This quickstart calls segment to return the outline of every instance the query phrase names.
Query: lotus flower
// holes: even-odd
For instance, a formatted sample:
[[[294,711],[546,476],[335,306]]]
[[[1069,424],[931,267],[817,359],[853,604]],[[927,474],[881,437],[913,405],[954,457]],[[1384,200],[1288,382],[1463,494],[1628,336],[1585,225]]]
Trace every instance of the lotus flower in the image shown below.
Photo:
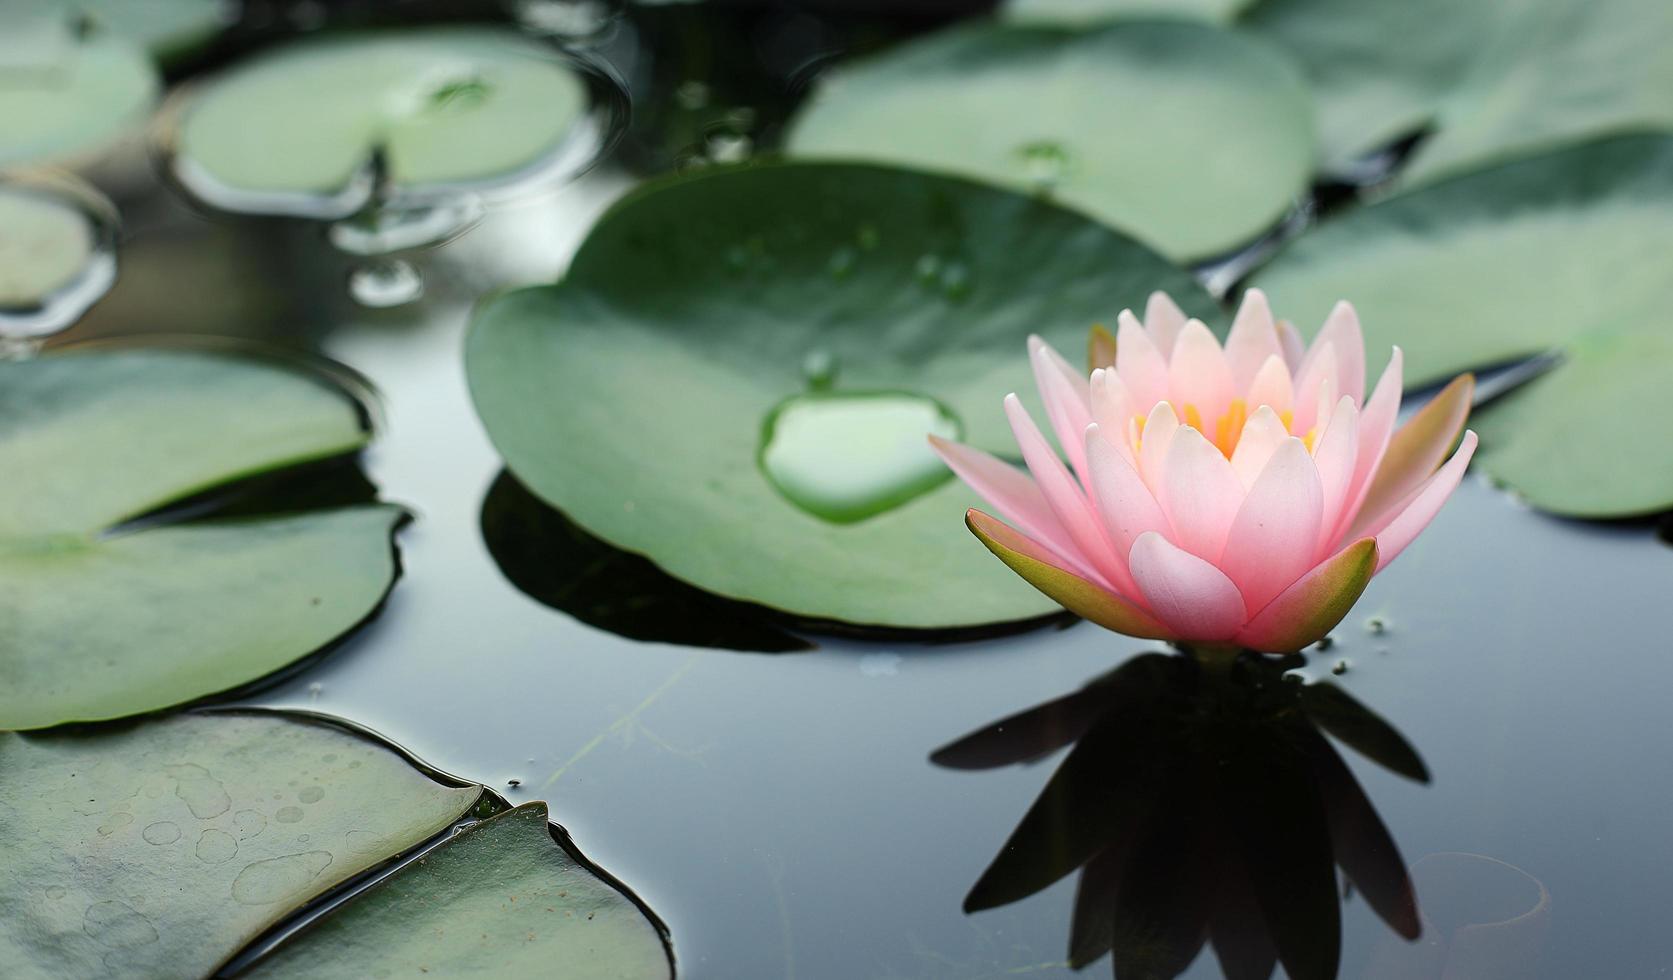
[[[1369,582],[1427,526],[1459,483],[1477,443],[1469,431],[1448,460],[1469,411],[1474,378],[1459,376],[1396,432],[1403,360],[1398,347],[1367,400],[1364,342],[1355,310],[1339,302],[1309,348],[1290,323],[1275,322],[1264,294],[1249,289],[1223,346],[1204,324],[1186,315],[1162,292],[1151,295],[1143,323],[1125,310],[1112,344],[1107,331],[1094,331],[1093,358],[1106,364],[1086,376],[1036,336],[1028,342],[1033,371],[1065,464],[1013,392],[1004,406],[1028,473],[972,447],[930,438],[941,458],[1009,523],[972,508],[966,524],[986,546],[1023,578],[1074,613],[1118,632],[1191,646],[1247,648],[1270,652],[1294,652],[1320,639],[1342,619]]]

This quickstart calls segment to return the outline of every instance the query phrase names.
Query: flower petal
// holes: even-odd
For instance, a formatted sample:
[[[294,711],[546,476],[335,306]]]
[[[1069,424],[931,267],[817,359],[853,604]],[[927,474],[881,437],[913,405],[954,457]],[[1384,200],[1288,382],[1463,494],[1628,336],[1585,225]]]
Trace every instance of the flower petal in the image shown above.
[[[1105,368],[1113,369],[1115,365],[1117,344],[1115,336],[1103,324],[1094,324],[1089,332],[1087,351],[1089,371]]]
[[[1258,373],[1270,358],[1276,358],[1282,363],[1282,349],[1277,328],[1264,292],[1258,289],[1250,289],[1245,292],[1243,300],[1228,334],[1225,346],[1225,357],[1231,369],[1234,389],[1238,392],[1247,391]],[[1285,380],[1287,384],[1289,373],[1285,370]]]
[[[1290,435],[1280,418],[1270,406],[1263,406],[1254,413],[1245,424],[1230,461],[1232,467],[1244,487],[1251,487],[1277,449]]]
[[[1030,336],[1028,343],[1035,379],[1057,442],[1084,486],[1087,479],[1084,445],[1084,431],[1091,422],[1088,381],[1057,352],[1037,336]]]
[[[1224,641],[1237,633],[1245,619],[1245,606],[1236,585],[1211,563],[1178,548],[1157,532],[1148,532],[1138,537],[1129,556],[1130,568],[1145,598],[1156,615],[1183,640]]]
[[[1314,342],[1315,348],[1329,343],[1335,356],[1337,389],[1340,393],[1352,396],[1357,404],[1363,403],[1365,378],[1365,348],[1358,316],[1351,304],[1340,300],[1333,308]]]
[[[1336,376],[1339,368],[1334,346],[1328,340],[1317,344],[1308,352],[1301,368],[1296,372],[1294,387],[1294,414],[1291,426],[1292,434],[1303,435],[1312,429],[1319,420],[1319,404],[1327,395],[1326,409],[1335,404]]]
[[[1358,454],[1360,429],[1359,412],[1351,396],[1344,394],[1340,398],[1314,445],[1314,460],[1321,480],[1323,509],[1312,558],[1316,560],[1334,552],[1334,532],[1350,491]]]
[[[1130,311],[1124,311],[1118,317],[1116,368],[1138,405],[1149,406],[1167,398],[1168,378],[1168,363],[1147,332]]]
[[[1293,382],[1289,367],[1279,354],[1269,357],[1260,367],[1247,388],[1245,398],[1246,405],[1252,411],[1264,405],[1279,413],[1291,411],[1294,403]]]
[[[1186,322],[1186,315],[1167,293],[1157,290],[1148,296],[1143,322],[1153,341],[1164,357],[1171,356],[1176,338]]]
[[[1024,534],[1045,544],[1062,555],[1069,556],[1078,552],[1071,537],[1051,509],[1036,483],[1026,472],[979,449],[930,435],[929,441],[933,449],[955,474]]]
[[[1194,319],[1187,322],[1175,343],[1169,362],[1169,399],[1189,416],[1189,407],[1194,407],[1203,419],[1218,419],[1226,410],[1234,394],[1231,369],[1217,339],[1205,324]]]
[[[1366,496],[1388,446],[1398,415],[1402,393],[1403,353],[1399,347],[1394,347],[1388,364],[1360,415],[1359,449],[1348,497],[1341,509],[1330,535],[1332,541],[1341,541],[1363,507]]]
[[[1291,371],[1292,375],[1298,371],[1305,356],[1305,345],[1298,329],[1289,320],[1279,320],[1277,325],[1282,349],[1286,363]]]
[[[1086,433],[1086,449],[1091,477],[1091,494],[1121,565],[1120,572],[1128,573],[1125,558],[1137,537],[1149,531],[1165,531],[1169,529],[1168,519],[1152,493],[1129,461],[1112,446],[1110,441],[1094,424]],[[1113,584],[1128,595],[1127,589],[1132,579],[1129,575],[1117,577]]]
[[[1217,448],[1193,428],[1182,426],[1174,435],[1165,464],[1162,490],[1158,497],[1174,529],[1174,539],[1180,547],[1210,562],[1219,560],[1231,524],[1243,502],[1246,492],[1231,464]]]
[[[1363,592],[1377,568],[1377,543],[1367,537],[1358,541],[1316,567],[1259,611],[1237,635],[1237,641],[1245,647],[1273,653],[1295,652],[1321,639],[1342,620]]]
[[[1391,508],[1405,499],[1433,474],[1463,430],[1470,408],[1474,386],[1474,375],[1464,374],[1456,378],[1407,421],[1392,437],[1357,513],[1349,535],[1355,538],[1363,536],[1362,528],[1386,524]]]
[[[1117,562],[1093,510],[1082,489],[1047,442],[1015,394],[1007,395],[1004,403],[1007,416],[1025,462],[1049,507],[1066,531],[1076,550],[1064,557],[1083,563],[1086,569],[1101,576]],[[1108,587],[1110,582],[1099,583]]]
[[[1248,609],[1260,609],[1315,565],[1316,545],[1323,505],[1320,473],[1302,440],[1290,437],[1277,449],[1247,495],[1230,527],[1219,566],[1240,590]]]
[[[1380,557],[1377,568],[1378,572],[1400,554],[1433,519],[1459,484],[1477,445],[1477,437],[1473,431],[1466,431],[1456,453],[1415,493],[1386,526],[1376,533]]]
[[[1099,426],[1103,437],[1114,446],[1131,462],[1135,461],[1133,444],[1128,430],[1135,414],[1128,393],[1117,372],[1112,369],[1100,369],[1094,371],[1090,380],[1090,390],[1093,422]]]
[[[1180,427],[1174,410],[1168,402],[1164,401],[1153,406],[1136,441],[1138,446],[1138,470],[1154,494],[1160,497],[1167,455],[1173,439]]]
[[[1172,631],[1125,599],[1061,566],[1051,554],[1026,537],[986,514],[973,509],[966,514],[966,525],[984,545],[1022,578],[1073,613],[1106,628],[1135,637],[1166,640],[1174,638]]]

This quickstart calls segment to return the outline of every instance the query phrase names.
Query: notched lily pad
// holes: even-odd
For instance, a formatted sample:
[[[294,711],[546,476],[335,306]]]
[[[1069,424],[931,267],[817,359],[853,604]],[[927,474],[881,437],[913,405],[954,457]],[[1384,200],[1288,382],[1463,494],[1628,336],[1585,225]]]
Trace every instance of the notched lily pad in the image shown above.
[[[1199,258],[1237,246],[1275,224],[1306,187],[1315,157],[1311,100],[1299,73],[1280,53],[1258,40],[1202,24],[1176,21],[1117,21],[1088,29],[1031,25],[977,25],[944,31],[837,70],[824,80],[794,123],[787,145],[795,156],[871,160],[929,168],[1041,191],[1094,214],[1179,258]]]
[[[1371,349],[1399,343],[1405,351],[1407,381],[1418,386],[1471,369],[1558,351],[1563,360],[1547,374],[1494,402],[1470,423],[1482,434],[1477,463],[1543,509],[1583,517],[1621,517],[1673,508],[1673,455],[1666,452],[1666,421],[1673,413],[1673,333],[1666,324],[1673,286],[1661,259],[1673,249],[1673,137],[1637,136],[1604,141],[1478,172],[1412,190],[1328,222],[1294,242],[1254,280],[1300,323],[1320,323],[1336,299],[1349,298],[1358,307]]]
[[[174,705],[253,681],[325,646],[364,620],[379,604],[397,576],[391,534],[405,512],[388,505],[353,506],[264,517],[244,515],[181,522],[132,520],[233,480],[356,452],[368,439],[361,408],[346,392],[318,378],[267,363],[199,351],[73,349],[26,361],[0,362],[0,577],[0,619],[7,641],[0,653],[0,729],[24,729],[121,717]]]
[[[0,169],[26,164],[77,166],[92,162],[143,125],[160,90],[160,80],[144,48],[126,38],[98,29],[84,32],[74,29],[73,18],[55,6],[0,13],[0,119],[5,121],[4,137],[0,141]]]
[[[958,519],[977,499],[957,481],[915,483],[894,479],[917,465],[885,439],[890,465],[870,490],[901,499],[867,515],[827,512],[829,500],[854,501],[852,483],[832,495],[785,491],[760,465],[769,419],[787,400],[806,393],[832,399],[850,393],[928,400],[959,424],[967,441],[995,452],[1015,451],[998,401],[1006,390],[1032,391],[1024,341],[1034,331],[1066,350],[1084,343],[1087,327],[1165,288],[1197,315],[1216,318],[1216,307],[1189,275],[1127,237],[1047,201],[953,178],[865,165],[789,163],[720,171],[656,184],[627,198],[594,227],[562,283],[503,294],[478,308],[467,343],[467,370],[477,408],[510,469],[533,493],[612,546],[645,556],[679,579],[715,593],[815,620],[910,629],[943,629],[1030,620],[1057,608],[986,557]],[[827,448],[873,463],[864,439]],[[929,457],[920,435],[911,444]]]
[[[380,882],[280,946],[246,975],[255,978],[345,978],[430,975],[458,978],[532,976],[568,980],[665,980],[674,974],[662,932],[642,908],[555,842],[544,802],[531,802],[474,824]]]
[[[480,787],[439,784],[381,745],[329,725],[291,720],[277,714],[188,714],[94,731],[0,736],[0,893],[6,897],[0,923],[0,959],[8,978],[208,976],[260,933],[333,887],[440,833],[466,814],[481,795]]]
[[[175,142],[174,172],[190,192],[209,203],[229,210],[339,217],[359,209],[380,181],[380,194],[413,195],[517,178],[555,155],[586,117],[589,96],[581,76],[551,48],[515,32],[501,29],[446,27],[343,34],[300,41],[242,63],[210,82],[182,107]]]

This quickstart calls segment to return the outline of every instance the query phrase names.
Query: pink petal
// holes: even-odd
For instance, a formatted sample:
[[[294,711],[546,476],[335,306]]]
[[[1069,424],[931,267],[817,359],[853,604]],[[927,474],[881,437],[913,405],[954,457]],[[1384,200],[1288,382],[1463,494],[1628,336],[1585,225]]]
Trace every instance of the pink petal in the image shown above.
[[[1138,458],[1138,470],[1154,494],[1160,494],[1167,456],[1175,435],[1180,428],[1177,417],[1171,405],[1164,400],[1153,407],[1136,441],[1139,447]]]
[[[1237,635],[1237,643],[1248,648],[1276,653],[1294,652],[1318,641],[1339,623],[1363,592],[1377,567],[1377,546],[1374,540],[1367,538],[1358,541],[1313,569],[1257,613]]]
[[[1169,527],[1168,519],[1151,492],[1130,462],[1110,445],[1110,441],[1099,432],[1099,426],[1093,425],[1086,434],[1086,450],[1090,469],[1092,496],[1120,563],[1120,574],[1114,578],[1115,587],[1124,594],[1135,595],[1124,557],[1141,534],[1151,531],[1166,531]]]
[[[1129,556],[1130,567],[1141,591],[1155,614],[1183,640],[1220,641],[1235,635],[1245,622],[1245,607],[1237,587],[1214,565],[1175,546],[1159,533],[1149,532],[1138,537]]]
[[[1329,537],[1334,541],[1341,541],[1361,510],[1374,477],[1385,453],[1398,416],[1402,392],[1403,354],[1399,347],[1394,347],[1387,365],[1360,417],[1359,449],[1348,496],[1338,515]]]
[[[1185,314],[1165,292],[1157,290],[1148,296],[1144,317],[1144,325],[1163,357],[1171,356],[1175,341],[1186,320]]]
[[[1339,367],[1334,346],[1328,341],[1318,343],[1310,350],[1295,377],[1294,391],[1295,405],[1291,430],[1294,434],[1303,435],[1315,426],[1318,419],[1321,398],[1327,393],[1331,396],[1326,404],[1326,411],[1335,401],[1334,395],[1337,390],[1336,377]]]
[[[1231,524],[1243,502],[1246,491],[1229,462],[1217,448],[1193,428],[1182,426],[1174,435],[1165,464],[1160,501],[1174,529],[1174,539],[1180,547],[1210,562],[1219,560]]]
[[[1066,530],[1053,512],[1033,479],[1017,468],[981,450],[930,435],[929,441],[933,449],[956,475],[1027,536],[1042,542],[1061,555],[1072,556],[1079,552]]]
[[[1049,551],[989,516],[972,509],[966,515],[967,526],[986,547],[1034,587],[1075,614],[1106,628],[1136,637],[1154,639],[1174,639],[1172,631],[1124,598],[1062,566]]]
[[[1129,437],[1129,428],[1135,414],[1126,388],[1115,370],[1094,370],[1090,383],[1093,422],[1100,426],[1104,438],[1117,448],[1131,463],[1134,459],[1132,442]]]
[[[1324,500],[1320,474],[1302,440],[1290,437],[1279,447],[1247,495],[1230,528],[1219,566],[1241,591],[1247,609],[1260,609],[1315,565],[1315,548]]]
[[[1233,470],[1244,487],[1252,487],[1276,449],[1291,436],[1272,407],[1264,406],[1255,411],[1246,422],[1230,461]]]
[[[1315,441],[1314,459],[1321,481],[1323,508],[1321,522],[1318,528],[1313,557],[1321,558],[1334,552],[1334,532],[1350,491],[1358,454],[1360,433],[1359,412],[1352,397],[1344,394],[1338,401],[1322,433]]]
[[[1293,374],[1298,371],[1305,355],[1305,344],[1297,328],[1288,320],[1279,320],[1277,325],[1279,333],[1281,345],[1286,363]]]
[[[1150,406],[1167,398],[1168,378],[1168,362],[1130,311],[1122,311],[1118,318],[1118,331],[1116,368],[1136,404],[1142,406]]]
[[[1088,381],[1038,336],[1031,336],[1028,343],[1036,382],[1057,442],[1084,484],[1087,478],[1083,439],[1086,427],[1091,423]]]
[[[1218,419],[1226,410],[1233,396],[1233,379],[1231,369],[1217,339],[1200,320],[1187,321],[1176,342],[1169,361],[1169,398],[1185,412],[1185,406],[1194,406],[1204,420]]]
[[[1282,350],[1277,329],[1265,294],[1260,289],[1250,289],[1245,292],[1243,301],[1230,328],[1225,346],[1225,357],[1231,369],[1234,389],[1239,392],[1249,390],[1257,374],[1271,357],[1282,361]],[[1287,387],[1288,373],[1286,369],[1285,378]]]
[[[1392,435],[1349,531],[1354,539],[1371,534],[1391,520],[1396,506],[1407,498],[1434,473],[1462,431],[1470,409],[1474,388],[1474,376],[1467,374],[1458,377],[1420,409]]]
[[[1272,355],[1260,367],[1247,388],[1245,398],[1246,405],[1251,412],[1264,405],[1279,413],[1293,410],[1293,385],[1290,370],[1280,355]]]
[[[1345,301],[1339,301],[1331,311],[1313,344],[1318,347],[1328,344],[1333,348],[1337,366],[1336,376],[1339,393],[1353,396],[1356,404],[1363,403],[1365,376],[1365,348],[1358,316],[1352,305]]]
[[[1064,556],[1103,576],[1117,563],[1099,521],[1080,487],[1047,442],[1015,394],[1008,394],[1004,402],[1006,413],[1028,468],[1052,512],[1067,532],[1075,551]],[[1107,588],[1111,584],[1105,579],[1099,582]]]
[[[1376,534],[1379,554],[1378,572],[1400,554],[1433,519],[1459,484],[1477,445],[1477,435],[1472,431],[1466,431],[1458,450],[1410,499],[1391,521]]]

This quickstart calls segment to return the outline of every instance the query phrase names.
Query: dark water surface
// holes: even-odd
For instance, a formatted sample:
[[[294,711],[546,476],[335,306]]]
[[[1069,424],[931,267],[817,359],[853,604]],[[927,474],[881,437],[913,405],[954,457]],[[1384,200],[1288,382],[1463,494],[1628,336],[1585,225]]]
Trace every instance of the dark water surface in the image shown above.
[[[1065,976],[1073,877],[1017,903],[967,916],[960,904],[1054,770],[1058,759],[973,773],[933,766],[929,752],[974,729],[1075,689],[1151,645],[1082,625],[942,646],[815,637],[814,652],[750,653],[632,640],[584,624],[523,594],[501,571],[480,533],[483,500],[503,468],[472,411],[460,359],[466,307],[436,302],[417,317],[364,316],[330,336],[325,349],[368,375],[385,396],[385,429],[366,460],[385,497],[413,506],[419,518],[400,538],[406,572],[381,618],[325,661],[251,703],[326,711],[373,728],[439,768],[498,787],[514,802],[544,798],[584,852],[632,886],[671,926],[682,975],[691,978],[834,978]],[[1416,875],[1429,945],[1409,948],[1354,895],[1344,903],[1342,977],[1436,977],[1449,954],[1456,977],[1649,977],[1673,969],[1673,840],[1667,832],[1673,773],[1666,733],[1673,664],[1667,639],[1673,556],[1646,527],[1582,525],[1539,516],[1472,477],[1422,538],[1373,585],[1325,652],[1310,652],[1304,674],[1333,681],[1396,725],[1426,760],[1433,782],[1420,786],[1343,752]],[[624,181],[595,174],[548,203],[545,255],[565,254]],[[1213,955],[1202,955],[1188,976],[1220,976]],[[559,569],[575,550],[556,537],[549,560]],[[1221,812],[1228,833],[1245,816]]]

